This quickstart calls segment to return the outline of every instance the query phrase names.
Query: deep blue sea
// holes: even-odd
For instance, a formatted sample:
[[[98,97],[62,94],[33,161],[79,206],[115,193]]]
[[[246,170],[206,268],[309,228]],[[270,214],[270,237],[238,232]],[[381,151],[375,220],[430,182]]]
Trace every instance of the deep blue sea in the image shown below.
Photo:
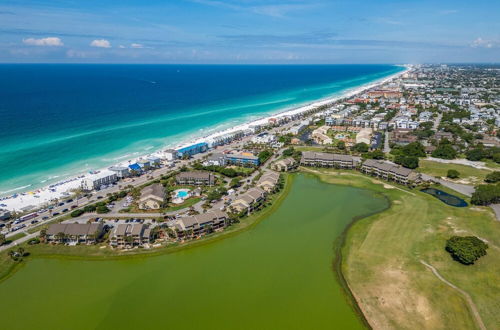
[[[97,169],[168,146],[173,146],[184,140],[261,117],[269,113],[278,112],[330,96],[337,95],[346,90],[400,71],[401,67],[389,65],[311,65],[297,66],[251,65],[128,65],[2,64],[0,71],[0,195],[34,189],[75,174]]]

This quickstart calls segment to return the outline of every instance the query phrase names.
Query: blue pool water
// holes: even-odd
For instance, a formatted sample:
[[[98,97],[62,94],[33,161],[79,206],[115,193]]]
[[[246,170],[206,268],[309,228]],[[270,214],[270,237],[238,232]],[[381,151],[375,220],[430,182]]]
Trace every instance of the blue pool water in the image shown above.
[[[178,191],[177,193],[177,197],[180,198],[186,198],[188,196],[188,192],[186,191]]]
[[[279,111],[326,97],[340,94],[346,90],[401,71],[402,67],[390,65],[295,65],[288,66],[270,65],[111,65],[23,64],[0,64],[0,71],[0,174],[0,195],[7,195],[44,186],[75,174],[125,161],[167,146],[174,146],[187,138],[201,136]]]

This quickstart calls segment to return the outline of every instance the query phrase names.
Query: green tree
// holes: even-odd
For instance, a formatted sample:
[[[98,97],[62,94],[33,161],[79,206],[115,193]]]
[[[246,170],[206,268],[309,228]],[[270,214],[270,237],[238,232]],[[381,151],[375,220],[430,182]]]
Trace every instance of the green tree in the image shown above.
[[[436,149],[432,152],[432,156],[437,158],[446,159],[452,159],[456,158],[457,153],[450,142],[448,140],[444,139],[439,143],[439,144]]]
[[[500,181],[500,171],[494,171],[494,172],[487,174],[484,180],[485,182],[490,183],[496,183]]]
[[[478,238],[474,236],[467,236],[463,237],[459,236],[454,236],[447,240],[445,247],[446,251],[450,253],[454,260],[466,265],[472,265],[477,260],[481,257],[487,254],[488,245],[484,242]]]
[[[488,205],[494,203],[500,202],[500,183],[495,184],[484,184],[476,186],[475,190],[471,197],[471,203],[475,205]]]
[[[337,146],[337,148],[341,150],[345,150],[346,146],[344,141],[338,141]]]
[[[0,234],[0,246],[4,244],[5,244],[6,240],[6,238],[4,234]]]
[[[360,143],[358,143],[353,146],[353,150],[358,151],[356,152],[363,153],[368,152],[369,148],[369,147],[366,143],[362,142]]]
[[[457,170],[451,169],[447,171],[447,177],[453,179],[459,178],[460,174]]]
[[[403,154],[407,156],[420,157],[426,157],[425,149],[423,145],[421,143],[417,142],[412,142],[402,148],[402,150]]]

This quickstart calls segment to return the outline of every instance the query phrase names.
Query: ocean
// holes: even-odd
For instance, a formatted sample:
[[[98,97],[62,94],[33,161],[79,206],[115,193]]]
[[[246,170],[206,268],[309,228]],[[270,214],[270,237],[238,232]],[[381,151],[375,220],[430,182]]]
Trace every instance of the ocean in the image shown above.
[[[200,136],[320,99],[341,94],[347,90],[401,71],[402,67],[390,65],[191,65],[149,65],[1,64],[0,72],[0,197],[38,188],[74,175],[98,169]]]

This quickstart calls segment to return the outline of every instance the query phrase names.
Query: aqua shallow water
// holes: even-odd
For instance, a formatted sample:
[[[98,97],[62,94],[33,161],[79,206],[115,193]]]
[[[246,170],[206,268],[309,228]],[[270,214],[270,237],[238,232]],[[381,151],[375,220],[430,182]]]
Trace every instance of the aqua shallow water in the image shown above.
[[[0,65],[0,167],[0,195],[14,192],[16,188],[33,189],[85,170],[96,169],[148,153],[167,145],[174,145],[190,136],[205,135],[212,131],[233,126],[268,113],[292,107],[338,93],[400,71],[402,68],[389,65],[270,66],[111,65]]]

